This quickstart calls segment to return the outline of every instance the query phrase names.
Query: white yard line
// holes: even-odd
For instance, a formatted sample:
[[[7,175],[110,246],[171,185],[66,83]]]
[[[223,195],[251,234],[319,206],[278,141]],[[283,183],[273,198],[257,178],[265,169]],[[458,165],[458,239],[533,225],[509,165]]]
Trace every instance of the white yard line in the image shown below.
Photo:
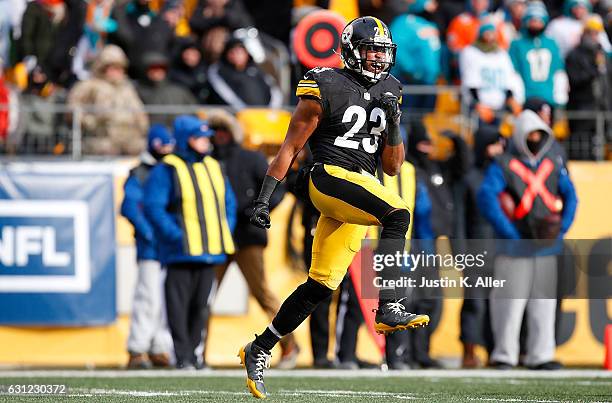
[[[409,378],[428,378],[432,380],[439,378],[475,378],[498,379],[551,379],[586,378],[601,378],[607,380],[612,380],[612,371],[598,370],[580,370],[576,369],[553,371],[540,371],[518,370],[503,371],[499,370],[425,370],[390,371],[370,370],[315,370],[311,369],[281,370],[272,370],[266,371],[266,377],[285,378],[301,378],[305,377],[322,378],[402,377]],[[189,370],[52,370],[0,370],[0,378],[30,378],[34,377],[53,378],[161,378],[166,377],[170,378],[209,377],[240,378],[246,376],[243,369],[220,369],[203,371]],[[582,380],[576,382],[591,382]]]

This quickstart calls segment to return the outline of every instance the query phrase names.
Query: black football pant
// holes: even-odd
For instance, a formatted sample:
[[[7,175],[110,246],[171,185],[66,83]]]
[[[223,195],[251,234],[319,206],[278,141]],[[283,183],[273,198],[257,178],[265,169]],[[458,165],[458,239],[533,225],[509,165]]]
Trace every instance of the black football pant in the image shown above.
[[[206,321],[207,305],[215,277],[215,272],[211,265],[187,263],[183,264],[169,264],[165,285],[165,291],[168,322],[173,340],[177,364],[197,364],[195,350],[202,340],[202,334]]]

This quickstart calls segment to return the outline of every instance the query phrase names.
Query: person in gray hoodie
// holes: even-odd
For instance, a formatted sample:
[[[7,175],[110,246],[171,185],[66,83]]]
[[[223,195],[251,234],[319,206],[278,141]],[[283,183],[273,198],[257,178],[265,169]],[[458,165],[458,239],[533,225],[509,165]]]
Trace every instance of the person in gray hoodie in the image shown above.
[[[530,369],[558,369],[561,365],[553,360],[555,349],[555,324],[557,269],[556,248],[543,249],[535,245],[541,245],[542,241],[528,242],[517,240],[547,240],[546,244],[554,243],[554,239],[562,239],[573,222],[577,204],[576,193],[566,168],[550,151],[554,140],[551,128],[534,111],[526,110],[519,115],[515,126],[510,150],[499,156],[489,165],[477,196],[477,201],[480,211],[493,227],[503,249],[498,248],[498,255],[494,264],[495,279],[507,279],[507,287],[492,289],[490,302],[491,320],[494,338],[494,348],[490,358],[491,365],[497,368],[506,369],[517,365],[519,356],[519,336],[523,316],[526,311],[528,331],[525,364]],[[498,197],[505,192],[512,200],[515,208],[511,211],[503,209]]]

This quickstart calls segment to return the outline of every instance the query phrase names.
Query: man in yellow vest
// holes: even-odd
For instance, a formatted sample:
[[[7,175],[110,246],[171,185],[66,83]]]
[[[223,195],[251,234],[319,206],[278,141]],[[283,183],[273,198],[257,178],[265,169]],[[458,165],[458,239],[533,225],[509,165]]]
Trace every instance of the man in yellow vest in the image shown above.
[[[167,156],[153,169],[145,186],[144,211],[154,228],[160,247],[159,253],[162,264],[168,267],[165,288],[168,322],[174,342],[177,368],[202,368],[206,365],[193,351],[200,344],[208,300],[215,276],[213,266],[225,262],[227,255],[234,253],[234,243],[231,235],[236,219],[236,206],[235,197],[228,180],[224,176],[219,163],[207,154],[211,151],[210,138],[214,133],[206,122],[191,116],[184,115],[176,118],[174,125],[176,144],[175,152]]]

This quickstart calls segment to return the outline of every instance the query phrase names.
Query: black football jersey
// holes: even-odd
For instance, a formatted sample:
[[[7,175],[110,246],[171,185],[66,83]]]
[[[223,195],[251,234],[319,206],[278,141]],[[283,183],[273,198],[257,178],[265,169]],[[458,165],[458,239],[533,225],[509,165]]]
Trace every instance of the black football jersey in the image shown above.
[[[348,70],[335,68],[316,68],[309,71],[298,84],[296,93],[297,97],[307,97],[317,99],[322,104],[323,116],[318,127],[309,139],[309,145],[315,162],[334,165],[353,171],[363,170],[371,174],[375,173],[384,145],[383,136],[386,136],[386,117],[378,99],[385,93],[390,92],[401,100],[401,84],[392,74],[370,86],[365,85],[361,80]]]

